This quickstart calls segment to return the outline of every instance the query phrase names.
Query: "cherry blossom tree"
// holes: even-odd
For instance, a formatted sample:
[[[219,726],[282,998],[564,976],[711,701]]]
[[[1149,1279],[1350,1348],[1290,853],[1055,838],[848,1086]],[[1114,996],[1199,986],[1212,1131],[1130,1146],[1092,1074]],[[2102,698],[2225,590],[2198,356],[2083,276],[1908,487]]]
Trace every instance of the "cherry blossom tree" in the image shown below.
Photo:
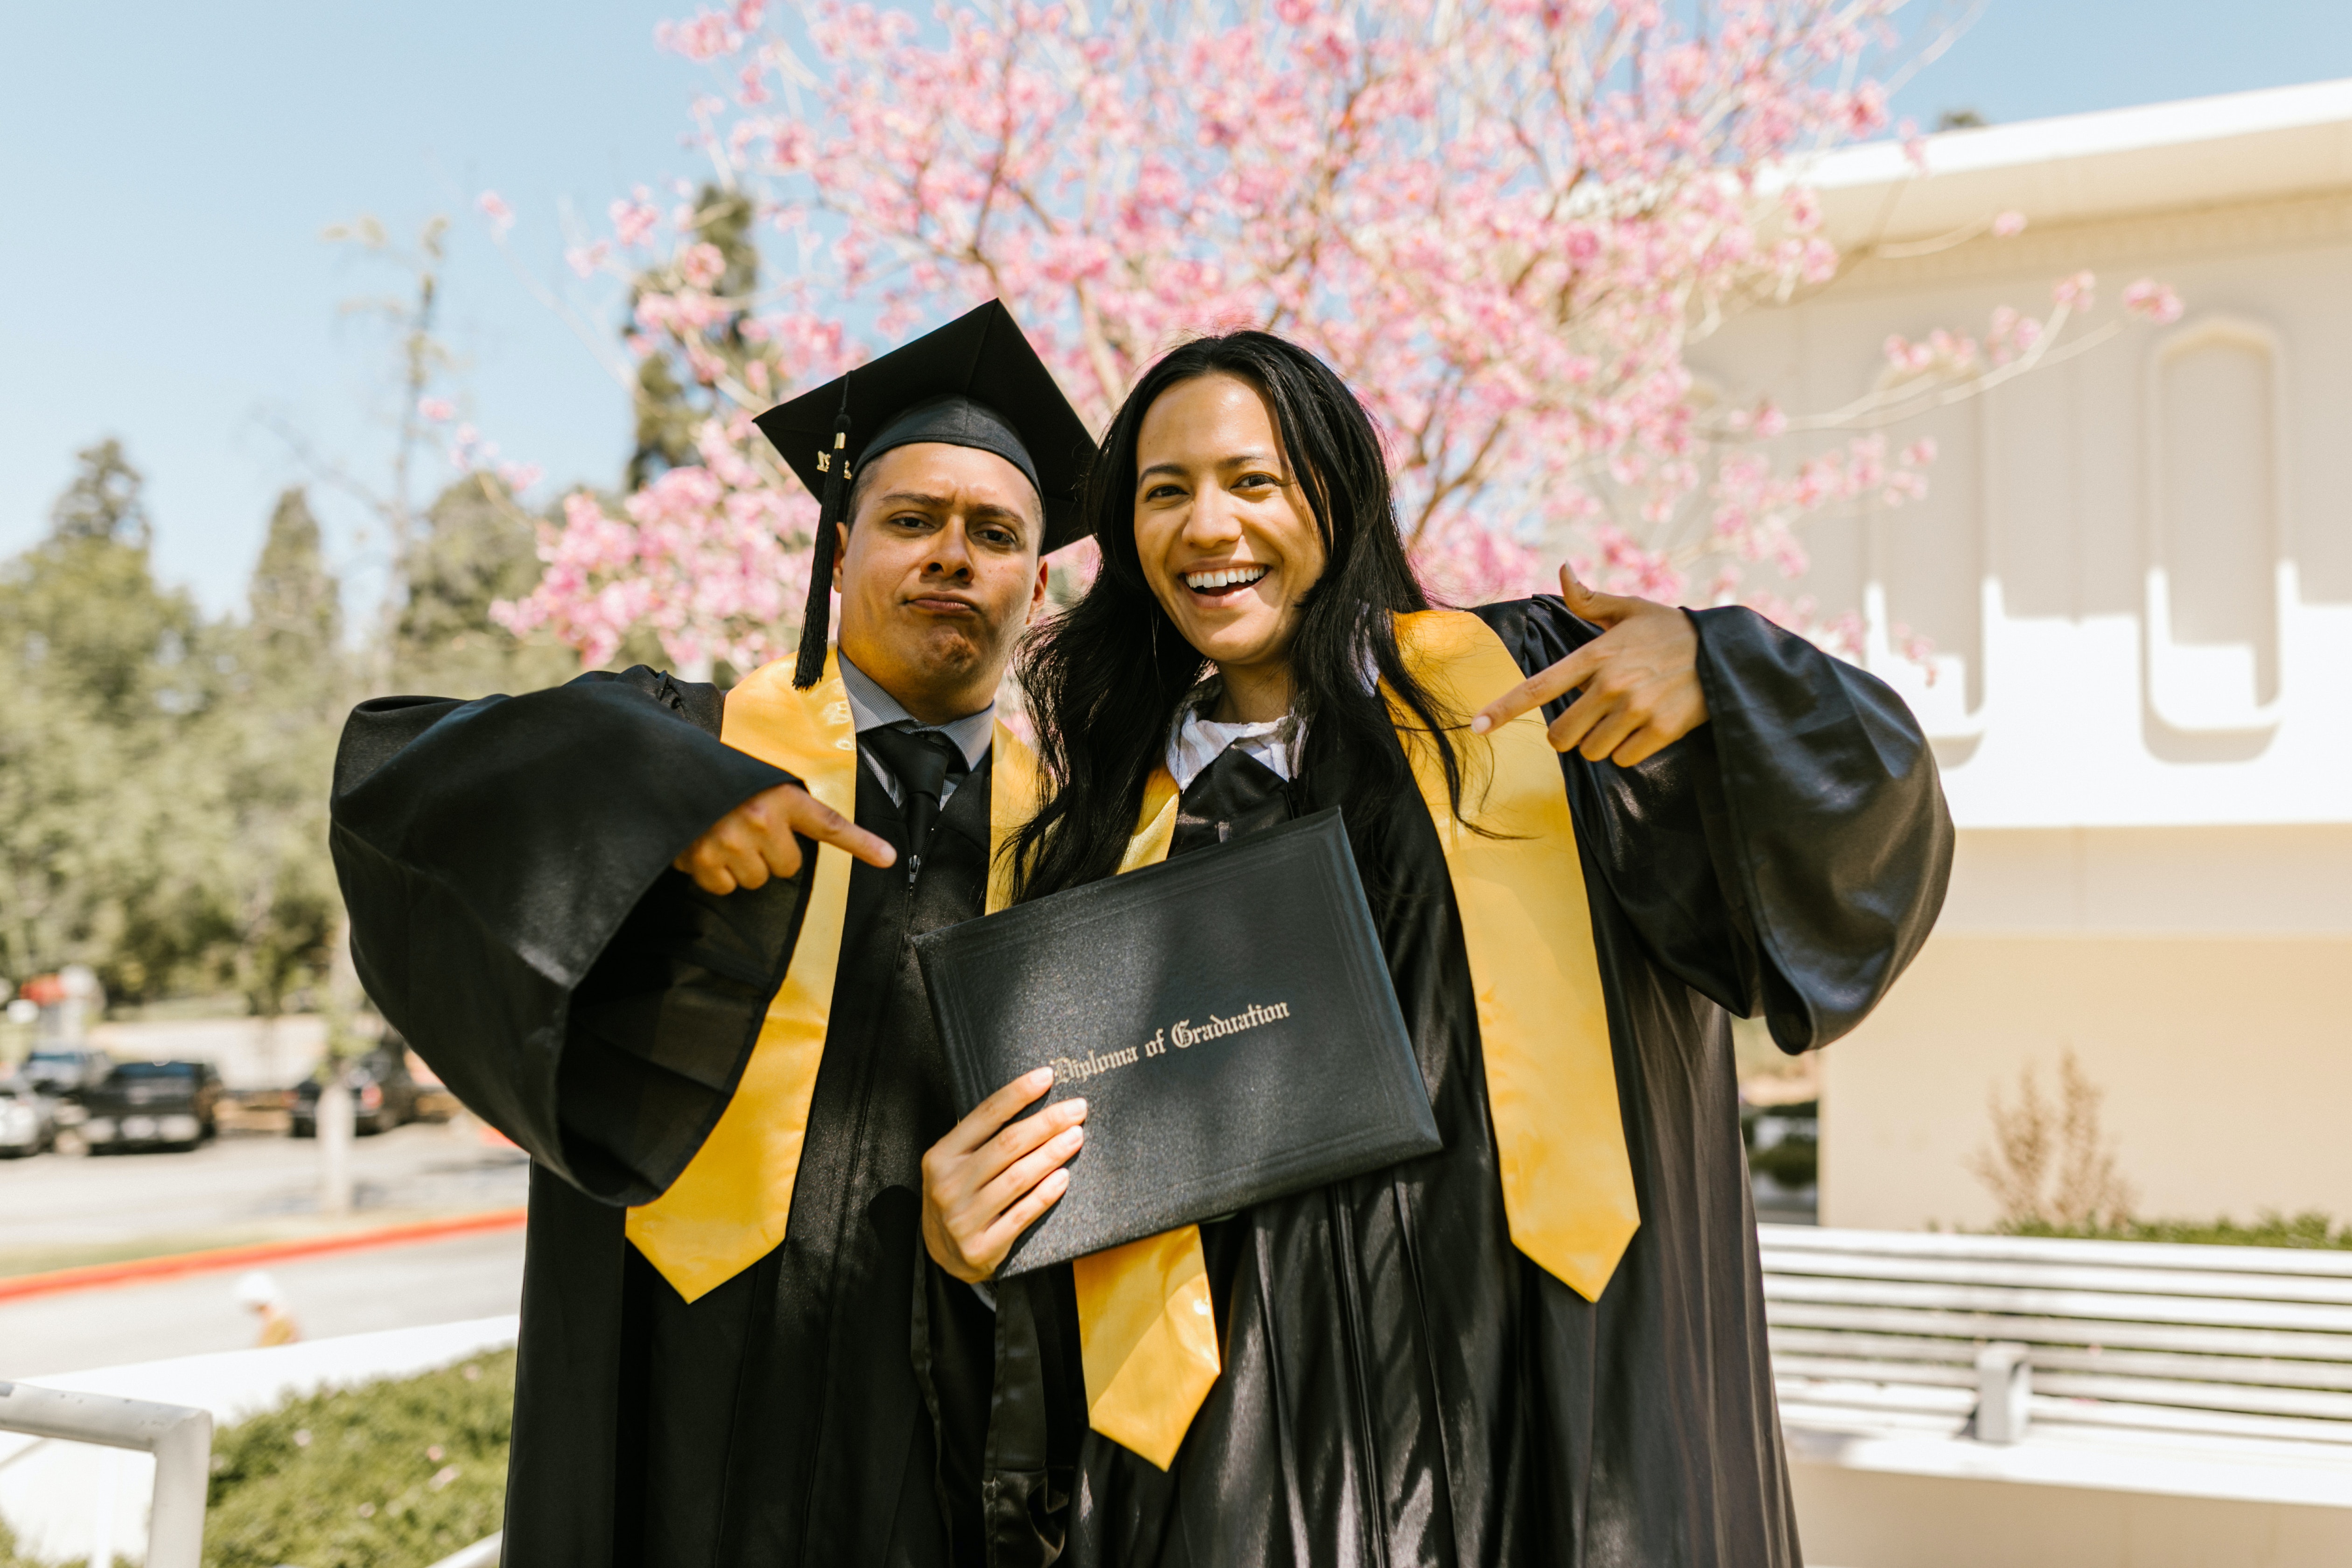
[[[1883,426],[2032,366],[2081,332],[2093,280],[2066,279],[2041,313],[2007,310],[1979,331],[1890,342],[1880,386],[1852,407],[1818,413],[1712,404],[1685,368],[1685,350],[1743,310],[1795,300],[1840,271],[1804,170],[1826,148],[1889,129],[1877,68],[1894,64],[1895,0],[1717,0],[1693,12],[1647,0],[969,0],[935,16],[825,0],[771,16],[758,0],[663,26],[658,43],[712,72],[692,111],[706,177],[614,202],[606,232],[575,237],[573,268],[627,279],[634,293],[622,374],[645,402],[652,386],[693,410],[691,447],[613,507],[581,492],[544,539],[545,581],[501,616],[518,632],[550,626],[593,663],[645,628],[682,665],[753,666],[788,647],[814,510],[750,425],[751,414],[856,362],[848,321],[887,341],[996,295],[1009,302],[1085,415],[1099,427],[1145,364],[1187,334],[1251,324],[1284,333],[1325,357],[1368,401],[1389,439],[1405,530],[1432,588],[1459,603],[1544,585],[1561,552],[1602,585],[1692,604],[1744,599],[1844,650],[1859,646],[1853,623],[1818,624],[1801,593],[1805,518],[1869,501],[1895,506],[1924,492],[1930,444],[1889,449]],[[2137,315],[2169,320],[2179,300],[2145,279],[2125,300]],[[1979,227],[2013,234],[2022,220],[1997,214]]]

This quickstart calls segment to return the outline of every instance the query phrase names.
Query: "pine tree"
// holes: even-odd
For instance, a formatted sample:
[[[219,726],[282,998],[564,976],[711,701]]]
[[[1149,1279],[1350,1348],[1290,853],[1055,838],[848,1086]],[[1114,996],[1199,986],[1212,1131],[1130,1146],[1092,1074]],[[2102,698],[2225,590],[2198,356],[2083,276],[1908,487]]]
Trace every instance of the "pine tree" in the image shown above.
[[[522,642],[489,619],[493,603],[528,595],[539,577],[535,521],[520,512],[496,476],[474,473],[450,485],[431,503],[407,563],[408,597],[394,626],[393,657],[394,680],[401,689],[470,698],[496,691],[518,692],[559,683],[576,672],[576,659],[569,651],[545,642]]]
[[[110,437],[77,454],[82,468],[52,508],[52,538],[56,540],[105,540],[143,550],[151,542],[152,527],[142,501],[143,477],[126,461],[118,440]]]
[[[696,396],[695,389],[679,381],[667,354],[649,354],[641,359],[635,394],[635,447],[625,472],[626,488],[634,491],[668,469],[699,462],[694,436],[710,412]],[[715,246],[724,261],[724,270],[713,289],[721,299],[740,302],[751,300],[758,285],[759,254],[750,233],[757,214],[751,200],[740,193],[707,184],[698,194],[691,228],[696,241]],[[744,358],[743,311],[739,308],[705,335],[705,346],[730,365],[740,366]]]
[[[79,470],[52,510],[52,530],[44,542],[19,558],[0,585],[0,637],[26,667],[91,702],[110,723],[136,728],[162,715],[188,710],[204,700],[202,672],[191,667],[188,658],[201,618],[187,595],[162,590],[151,574],[150,528],[141,478],[111,438],[79,453]]]
[[[301,489],[281,493],[248,585],[247,623],[226,637],[237,669],[238,699],[206,735],[206,773],[221,787],[215,861],[206,879],[226,941],[214,966],[258,1016],[275,1016],[291,994],[322,977],[340,908],[326,842],[326,811],[334,749],[352,684],[352,657],[341,643],[340,590],[322,556],[320,531]]]
[[[337,584],[325,568],[320,530],[301,487],[284,490],[274,508],[266,541],[248,587],[248,626],[252,647],[279,670],[291,667],[319,668],[332,664],[341,642],[341,615]]]
[[[78,474],[53,509],[50,536],[0,571],[0,959],[16,976],[76,961],[96,965],[111,995],[145,995],[191,973],[220,928],[207,912],[203,874],[212,837],[205,804],[215,796],[205,751],[191,740],[215,705],[223,683],[210,629],[188,597],[154,583],[149,555],[150,527],[139,475],[110,439],[82,451]]]

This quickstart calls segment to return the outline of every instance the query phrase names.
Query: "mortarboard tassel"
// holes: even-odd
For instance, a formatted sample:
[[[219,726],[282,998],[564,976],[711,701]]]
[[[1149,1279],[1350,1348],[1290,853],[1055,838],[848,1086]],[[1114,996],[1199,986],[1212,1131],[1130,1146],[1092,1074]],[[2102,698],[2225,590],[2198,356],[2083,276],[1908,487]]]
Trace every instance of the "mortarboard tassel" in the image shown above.
[[[812,572],[794,676],[795,688],[804,689],[814,685],[823,676],[829,638],[831,583],[841,523],[845,521],[848,467],[846,444],[849,428],[848,382],[845,375],[841,408],[835,419],[832,452],[819,454],[818,463],[825,477],[815,537]]]

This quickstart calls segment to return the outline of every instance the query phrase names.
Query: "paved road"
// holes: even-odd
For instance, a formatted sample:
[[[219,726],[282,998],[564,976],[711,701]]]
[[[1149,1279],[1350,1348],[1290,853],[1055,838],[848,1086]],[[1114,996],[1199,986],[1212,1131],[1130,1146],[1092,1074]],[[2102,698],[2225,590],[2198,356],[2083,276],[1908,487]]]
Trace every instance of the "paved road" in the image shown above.
[[[282,1137],[226,1137],[196,1151],[86,1155],[52,1154],[0,1163],[0,1272],[69,1261],[76,1251],[166,1250],[318,1228],[318,1143]],[[362,1221],[520,1205],[527,1195],[528,1163],[517,1150],[485,1146],[469,1121],[442,1125],[419,1123],[354,1142],[352,1163]]]
[[[352,1166],[359,1213],[341,1222],[318,1215],[318,1143],[279,1137],[225,1138],[199,1151],[93,1156],[55,1154],[0,1163],[0,1272],[17,1272],[102,1256],[173,1251],[524,1204],[529,1164],[516,1150],[487,1146],[468,1123],[413,1125],[354,1142]],[[517,1310],[523,1238],[520,1228],[299,1259],[269,1268],[305,1335],[312,1338],[481,1317]],[[233,1296],[235,1270],[0,1302],[0,1379],[247,1347],[257,1326]]]
[[[46,1374],[247,1347],[255,1343],[257,1323],[233,1298],[239,1271],[224,1271],[0,1302],[0,1379],[37,1379]],[[519,1310],[524,1234],[518,1228],[292,1260],[268,1268],[307,1339],[487,1317]]]

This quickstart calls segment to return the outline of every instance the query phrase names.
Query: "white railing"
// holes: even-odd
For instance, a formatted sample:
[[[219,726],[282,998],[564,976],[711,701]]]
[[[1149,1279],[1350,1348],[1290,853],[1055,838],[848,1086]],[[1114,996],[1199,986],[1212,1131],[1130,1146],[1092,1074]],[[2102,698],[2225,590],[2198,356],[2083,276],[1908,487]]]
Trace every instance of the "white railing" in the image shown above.
[[[1759,1225],[1767,1320],[1783,1427],[1796,1458],[1845,1468],[2352,1508],[2352,1252],[1865,1231]]]
[[[434,1564],[431,1568],[498,1568],[501,1560],[502,1532],[495,1533],[453,1553]]]
[[[60,1440],[149,1452],[155,1461],[146,1568],[200,1568],[204,1521],[208,1492],[212,1416],[204,1409],[0,1382],[0,1429],[26,1434],[45,1440]],[[101,1525],[102,1557],[94,1552],[92,1561],[110,1561],[111,1507]]]

